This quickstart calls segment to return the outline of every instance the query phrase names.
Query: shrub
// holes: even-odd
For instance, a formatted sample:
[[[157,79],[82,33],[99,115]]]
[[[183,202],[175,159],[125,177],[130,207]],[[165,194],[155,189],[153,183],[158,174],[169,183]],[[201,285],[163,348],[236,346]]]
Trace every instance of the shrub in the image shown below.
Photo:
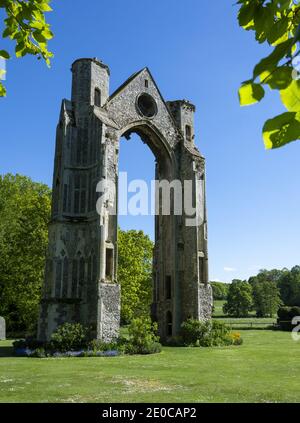
[[[292,319],[297,316],[300,316],[300,307],[296,306],[291,307],[285,306],[280,308],[279,307],[278,314],[277,324],[278,323],[280,329],[284,331],[290,331],[292,330],[294,326],[292,324]]]
[[[133,319],[128,329],[129,335],[129,339],[127,343],[125,348],[125,352],[129,354],[150,354],[157,353],[161,351],[161,345],[159,342],[159,338],[156,334],[157,330],[157,323],[153,323],[149,317],[142,317]]]
[[[26,341],[23,339],[15,341],[12,344],[14,349],[21,349],[26,348]]]
[[[99,351],[103,352],[112,350],[116,350],[118,347],[118,343],[117,341],[113,341],[109,343],[105,343],[104,341],[98,339],[94,339],[89,343],[88,348],[93,351]]]
[[[210,347],[214,346],[233,345],[239,345],[243,342],[239,334],[230,334],[230,328],[221,322],[215,321],[200,321],[192,319],[189,319],[181,325],[181,332],[182,338],[184,345],[193,346]]]
[[[286,320],[290,320],[290,313],[291,307],[285,306],[279,308],[277,314],[278,314],[278,318],[283,321]]]
[[[243,339],[241,338],[241,334],[238,332],[233,332],[228,335],[232,345],[241,345],[243,343]]]
[[[291,309],[291,314],[292,318],[298,316],[300,316],[300,307],[298,306],[292,306]]]
[[[185,345],[196,345],[196,344],[199,340],[204,338],[209,329],[209,327],[208,327],[210,323],[209,321],[200,321],[193,319],[189,319],[184,322],[183,323],[181,327],[181,334],[182,340]]]
[[[22,349],[27,348],[33,350],[44,347],[43,346],[43,342],[39,341],[32,337],[27,337],[29,338],[18,340],[13,342],[13,345],[14,349]]]
[[[44,348],[37,348],[31,352],[29,356],[31,357],[40,358],[44,358],[46,357],[46,353]]]
[[[108,343],[95,339],[89,342],[87,340],[87,329],[80,324],[74,324],[66,323],[58,327],[51,337],[51,341],[47,343],[42,343],[32,339],[20,340],[13,343],[16,355],[42,358],[51,356],[56,358],[69,357],[113,357],[122,354],[153,354],[161,351],[161,345],[158,341],[159,339],[155,333],[157,329],[157,324],[151,322],[150,318],[138,318],[133,320],[129,328],[129,339],[124,338],[120,338]]]
[[[82,349],[87,346],[87,329],[82,326],[81,324],[77,323],[65,323],[58,327],[51,337],[51,343],[50,348],[56,351],[61,352],[73,351]]]
[[[205,339],[205,341],[209,344],[207,345],[201,345],[204,346],[216,346],[229,345],[231,344],[229,334],[230,336],[230,328],[225,324],[221,322],[215,321],[214,320],[210,322],[211,326]],[[201,344],[201,339],[200,341],[200,346]]]

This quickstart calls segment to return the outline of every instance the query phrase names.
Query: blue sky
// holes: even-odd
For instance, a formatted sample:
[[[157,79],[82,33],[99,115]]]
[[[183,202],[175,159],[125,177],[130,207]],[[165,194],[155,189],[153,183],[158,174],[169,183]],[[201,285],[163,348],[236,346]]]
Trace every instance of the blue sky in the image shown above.
[[[70,65],[78,57],[98,57],[111,67],[111,91],[115,90],[129,75],[145,66],[149,67],[166,100],[187,98],[197,106],[196,123],[196,142],[207,161],[207,192],[209,229],[210,278],[229,281],[234,278],[247,278],[261,268],[288,267],[299,264],[300,240],[299,212],[300,206],[299,186],[300,176],[300,143],[296,142],[276,151],[265,151],[261,137],[261,129],[265,120],[282,111],[282,106],[276,94],[271,93],[261,104],[246,108],[240,108],[237,93],[240,82],[249,78],[254,65],[268,50],[254,41],[253,35],[240,29],[236,20],[237,9],[230,0],[216,2],[193,0],[176,1],[114,0],[53,0],[52,5],[54,12],[47,15],[56,37],[49,45],[55,56],[50,71],[42,62],[30,57],[21,60],[13,59],[7,65],[7,98],[0,100],[0,171],[24,174],[51,186],[52,179],[55,132],[61,99],[70,97],[71,78]],[[155,162],[152,154],[136,136],[130,142],[122,141],[121,149],[120,170],[129,172],[129,178],[152,179]],[[153,236],[153,222],[151,217],[129,218],[121,217],[120,227],[141,229]]]

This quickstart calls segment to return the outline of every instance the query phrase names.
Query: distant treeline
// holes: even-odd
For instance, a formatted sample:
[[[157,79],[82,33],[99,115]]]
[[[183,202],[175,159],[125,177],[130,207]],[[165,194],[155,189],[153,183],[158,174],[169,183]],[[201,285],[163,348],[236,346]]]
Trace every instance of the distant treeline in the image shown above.
[[[244,316],[254,309],[258,317],[267,316],[272,316],[277,313],[280,306],[300,306],[300,266],[296,265],[290,270],[286,268],[279,270],[278,269],[268,270],[263,269],[255,276],[250,277],[248,281],[237,280],[233,280],[231,284],[219,282],[211,282],[213,291],[214,300],[222,300],[226,301],[223,308],[224,313],[235,316]]]
[[[213,296],[214,300],[226,300],[227,298],[229,286],[230,284],[222,282],[218,282],[212,281],[211,284],[213,292]]]

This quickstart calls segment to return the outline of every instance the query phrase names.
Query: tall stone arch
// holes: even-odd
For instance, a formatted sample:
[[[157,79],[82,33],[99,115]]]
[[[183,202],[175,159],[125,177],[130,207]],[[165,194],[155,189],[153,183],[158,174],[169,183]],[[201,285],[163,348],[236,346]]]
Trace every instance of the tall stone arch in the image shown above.
[[[183,205],[183,213],[179,214],[174,210],[174,190],[170,189],[171,214],[164,215],[161,207],[162,191],[157,189],[158,211],[155,217],[155,244],[153,256],[153,294],[152,317],[158,321],[160,336],[166,338],[179,333],[181,323],[187,318],[204,319],[210,318],[212,306],[212,293],[208,277],[207,225],[205,193],[205,160],[196,147],[194,140],[194,106],[186,100],[165,102],[148,68],[143,69],[133,75],[109,97],[109,67],[96,59],[79,59],[72,64],[72,101],[63,100],[57,130],[53,185],[52,215],[49,227],[49,239],[43,295],[40,311],[38,338],[48,340],[56,327],[65,322],[79,322],[90,328],[90,337],[95,337],[108,341],[118,335],[120,318],[120,287],[117,275],[117,238],[118,216],[111,210],[117,210],[119,145],[122,136],[129,138],[132,133],[137,133],[153,152],[156,160],[156,178],[158,182],[180,183],[180,195],[184,200],[190,193],[195,213],[194,217],[187,214]],[[67,271],[57,273],[62,254],[68,257]],[[106,200],[100,202],[106,189]]]

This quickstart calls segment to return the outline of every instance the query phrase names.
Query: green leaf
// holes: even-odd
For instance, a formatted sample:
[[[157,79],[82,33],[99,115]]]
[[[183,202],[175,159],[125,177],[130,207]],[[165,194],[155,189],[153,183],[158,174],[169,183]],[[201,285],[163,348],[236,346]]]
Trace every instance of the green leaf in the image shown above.
[[[22,52],[25,48],[25,46],[24,42],[21,41],[21,42],[16,45],[15,49],[16,57],[20,57],[22,56]]]
[[[268,34],[267,38],[269,43],[272,44],[276,43],[280,39],[288,32],[288,27],[289,29],[290,22],[289,18],[286,16],[281,18],[276,22],[274,23],[268,32]]]
[[[260,76],[261,83],[269,85],[271,89],[283,90],[285,89],[291,84],[292,80],[292,68],[288,66],[283,66],[276,68],[273,72],[267,71],[263,72]]]
[[[281,97],[281,99],[286,108],[291,112],[300,112],[300,81],[298,80],[293,80],[293,81],[286,89],[281,91],[280,93]]]
[[[281,147],[286,144],[293,141],[300,139],[300,121],[296,119],[300,116],[293,112],[286,112],[272,119],[267,120],[263,128],[263,137],[266,149],[273,149]]]
[[[261,7],[263,6],[258,7],[255,13],[254,18],[254,28],[256,32],[256,40],[260,43],[264,42],[266,40],[268,33],[272,26],[274,22],[273,19],[273,14],[268,4],[267,7]]]
[[[5,97],[6,95],[6,90],[3,84],[0,82],[0,97]]]
[[[278,0],[277,3],[278,3],[278,7],[279,11],[285,10],[291,7],[291,0]]]
[[[258,102],[263,98],[265,93],[263,87],[259,84],[254,83],[250,81],[245,83],[240,87],[239,91],[239,95],[240,105],[243,106],[250,105]]]
[[[294,39],[290,39],[276,46],[272,53],[270,55],[263,59],[255,66],[253,74],[253,79],[255,79],[262,74],[262,73],[266,71],[270,71],[274,70],[282,58],[290,52],[291,48],[294,43]]]
[[[37,5],[40,10],[44,12],[52,11],[52,8],[45,2],[43,2]]]
[[[38,21],[32,21],[34,22],[30,22],[30,27],[33,28],[40,30],[44,30],[43,29],[45,26],[45,24]]]
[[[243,4],[239,11],[238,16],[239,25],[245,29],[249,29],[253,27],[254,21],[254,15],[258,5],[256,2],[252,1],[251,2]]]
[[[40,43],[44,43],[46,42],[46,38],[44,36],[41,32],[42,31],[35,30],[37,31],[34,31],[32,35],[33,35],[34,39]]]
[[[48,40],[53,38],[53,33],[47,28],[41,32],[42,36],[46,39]]]
[[[10,57],[9,53],[5,50],[0,50],[0,58],[9,59]]]
[[[11,27],[8,27],[3,31],[2,36],[4,38],[5,38],[12,35],[13,33],[14,35],[15,29]]]

